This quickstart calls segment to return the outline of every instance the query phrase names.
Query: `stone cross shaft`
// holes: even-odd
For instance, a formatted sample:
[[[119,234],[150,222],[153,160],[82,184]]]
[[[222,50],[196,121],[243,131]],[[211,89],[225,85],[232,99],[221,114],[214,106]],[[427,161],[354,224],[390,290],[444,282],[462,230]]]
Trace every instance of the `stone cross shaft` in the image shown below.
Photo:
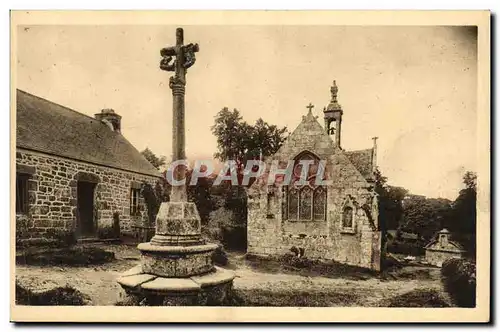
[[[190,44],[184,45],[183,28],[177,28],[176,33],[176,45],[161,49],[160,53],[162,57],[160,64],[160,69],[175,72],[174,76],[169,78],[169,86],[172,91],[173,98],[172,145],[173,161],[186,159],[185,148],[185,104],[184,100],[187,69],[195,63],[195,53],[199,51],[199,44]],[[174,202],[179,201],[187,201],[186,186],[173,186],[170,200]],[[186,167],[180,166],[175,169],[174,179],[181,180],[185,178]]]

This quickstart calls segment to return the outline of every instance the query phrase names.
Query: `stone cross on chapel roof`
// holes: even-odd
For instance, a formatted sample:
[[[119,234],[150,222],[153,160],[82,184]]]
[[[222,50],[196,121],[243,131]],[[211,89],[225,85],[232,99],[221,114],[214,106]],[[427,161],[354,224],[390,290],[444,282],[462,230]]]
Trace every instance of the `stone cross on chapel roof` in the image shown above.
[[[310,104],[305,107],[308,109],[308,113],[312,113],[312,109],[315,107],[312,103],[308,103]]]

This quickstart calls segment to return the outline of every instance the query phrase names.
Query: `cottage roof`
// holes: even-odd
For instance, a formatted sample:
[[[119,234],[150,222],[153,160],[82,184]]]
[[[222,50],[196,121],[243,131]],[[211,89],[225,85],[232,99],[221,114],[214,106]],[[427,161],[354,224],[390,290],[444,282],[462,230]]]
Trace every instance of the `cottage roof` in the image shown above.
[[[152,176],[160,176],[159,171],[150,163],[141,154],[121,133],[114,131],[106,124],[93,118],[68,108],[17,89],[17,122],[16,145],[18,147],[82,161]]]

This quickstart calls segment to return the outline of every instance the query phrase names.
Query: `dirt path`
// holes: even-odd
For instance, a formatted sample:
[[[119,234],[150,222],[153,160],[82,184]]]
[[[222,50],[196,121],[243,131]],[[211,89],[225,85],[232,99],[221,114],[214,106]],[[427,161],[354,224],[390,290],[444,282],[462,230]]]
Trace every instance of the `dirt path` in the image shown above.
[[[53,288],[59,286],[70,286],[89,296],[91,300],[91,305],[114,305],[124,294],[121,288],[117,283],[116,280],[121,273],[131,268],[139,263],[140,254],[135,247],[118,245],[108,245],[101,248],[115,252],[116,261],[96,266],[84,267],[59,267],[45,266],[41,267],[24,265],[16,266],[16,278],[20,281],[22,285],[31,289],[41,290]]]
[[[411,275],[415,275],[415,268],[406,268],[399,274],[406,277],[386,281],[380,278],[372,277],[361,280],[349,280],[341,278],[330,278],[323,276],[307,276],[290,273],[276,273],[264,272],[257,270],[246,262],[242,254],[230,254],[231,269],[235,271],[237,277],[234,282],[234,288],[241,291],[270,292],[287,292],[292,295],[298,292],[312,296],[321,296],[332,297],[331,305],[376,306],[391,297],[417,289],[424,288],[437,289],[441,294],[442,290],[438,269],[427,269],[422,277],[411,279]],[[116,260],[110,263],[97,266],[85,267],[50,267],[16,266],[16,275],[23,285],[37,289],[50,288],[69,285],[89,296],[93,305],[113,305],[122,298],[123,292],[116,282],[117,277],[123,272],[139,263],[139,253],[134,246],[114,245],[107,245],[101,247],[115,252]],[[340,294],[347,296],[349,300],[342,301],[334,298]]]

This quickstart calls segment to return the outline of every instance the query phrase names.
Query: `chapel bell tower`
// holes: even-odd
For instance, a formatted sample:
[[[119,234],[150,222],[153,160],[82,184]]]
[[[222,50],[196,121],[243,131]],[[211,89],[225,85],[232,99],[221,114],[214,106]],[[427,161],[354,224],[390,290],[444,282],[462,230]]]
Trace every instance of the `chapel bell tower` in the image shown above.
[[[334,141],[336,146],[340,148],[341,146],[341,126],[343,111],[341,106],[337,100],[338,88],[334,79],[333,85],[330,89],[331,93],[331,100],[328,106],[324,108],[323,112],[324,112],[325,129],[329,135],[335,135]]]

